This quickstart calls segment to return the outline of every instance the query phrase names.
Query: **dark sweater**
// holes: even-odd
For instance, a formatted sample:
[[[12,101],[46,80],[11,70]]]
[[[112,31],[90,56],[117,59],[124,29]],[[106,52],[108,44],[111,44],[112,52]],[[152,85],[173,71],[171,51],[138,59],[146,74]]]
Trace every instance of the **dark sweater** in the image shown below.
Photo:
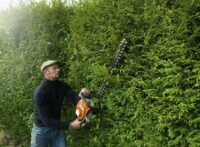
[[[39,126],[42,127],[50,127],[56,129],[68,129],[69,127],[69,122],[60,120],[61,114],[61,108],[65,97],[69,99],[73,104],[76,104],[79,100],[80,99],[72,90],[69,85],[63,82],[64,81],[55,80],[57,81],[52,81],[45,79],[42,84],[39,85],[36,89],[34,93],[35,110],[34,113],[34,123]]]

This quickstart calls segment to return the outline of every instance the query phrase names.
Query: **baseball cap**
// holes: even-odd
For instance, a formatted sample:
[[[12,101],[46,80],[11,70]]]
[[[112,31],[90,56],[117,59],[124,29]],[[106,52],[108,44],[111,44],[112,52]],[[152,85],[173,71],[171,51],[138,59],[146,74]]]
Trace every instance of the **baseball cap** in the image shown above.
[[[44,62],[43,62],[40,68],[42,72],[46,67],[59,63],[57,62],[59,61],[53,60],[48,60]]]

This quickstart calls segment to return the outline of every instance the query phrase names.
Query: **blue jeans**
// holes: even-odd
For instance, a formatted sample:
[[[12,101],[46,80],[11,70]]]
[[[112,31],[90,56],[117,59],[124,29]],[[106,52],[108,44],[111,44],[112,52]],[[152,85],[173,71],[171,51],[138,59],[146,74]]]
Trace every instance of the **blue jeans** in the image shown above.
[[[47,127],[40,127],[35,124],[33,124],[33,126],[31,136],[31,147],[66,147],[66,144],[64,130],[59,130]]]

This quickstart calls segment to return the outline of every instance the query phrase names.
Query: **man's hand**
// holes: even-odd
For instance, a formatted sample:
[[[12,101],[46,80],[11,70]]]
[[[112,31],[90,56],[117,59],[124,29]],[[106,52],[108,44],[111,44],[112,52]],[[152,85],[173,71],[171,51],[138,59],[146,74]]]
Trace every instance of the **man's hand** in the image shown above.
[[[89,89],[85,88],[82,88],[79,94],[80,95],[82,95],[83,97],[87,97],[91,94],[90,93]]]
[[[75,119],[72,123],[71,121],[69,128],[78,129],[81,127],[81,121],[77,119]]]

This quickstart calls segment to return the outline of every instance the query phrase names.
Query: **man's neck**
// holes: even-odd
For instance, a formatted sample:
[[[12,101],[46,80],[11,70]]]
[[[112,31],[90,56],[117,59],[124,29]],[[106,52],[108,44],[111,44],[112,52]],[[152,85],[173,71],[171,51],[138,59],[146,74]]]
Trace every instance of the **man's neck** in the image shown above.
[[[50,81],[54,81],[58,79],[56,78],[54,78],[45,76],[45,80],[46,79]]]

